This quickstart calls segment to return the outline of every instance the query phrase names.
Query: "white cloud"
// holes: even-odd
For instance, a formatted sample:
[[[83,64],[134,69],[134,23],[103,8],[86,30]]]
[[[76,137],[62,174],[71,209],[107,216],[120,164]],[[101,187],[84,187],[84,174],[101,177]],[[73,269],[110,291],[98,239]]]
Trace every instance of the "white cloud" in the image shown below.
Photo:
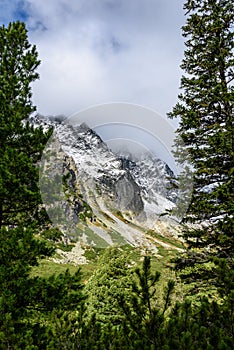
[[[33,91],[34,101],[40,113],[45,114],[64,114],[68,115],[80,109],[96,104],[114,101],[132,102],[156,109],[163,114],[171,110],[177,98],[180,75],[179,66],[183,53],[183,48],[180,28],[183,22],[182,0],[177,1],[165,0],[102,0],[30,0],[21,2],[21,6],[28,15],[27,22],[31,42],[36,44],[42,63],[40,69],[40,80],[34,84]],[[9,7],[7,15],[10,19],[14,9]]]

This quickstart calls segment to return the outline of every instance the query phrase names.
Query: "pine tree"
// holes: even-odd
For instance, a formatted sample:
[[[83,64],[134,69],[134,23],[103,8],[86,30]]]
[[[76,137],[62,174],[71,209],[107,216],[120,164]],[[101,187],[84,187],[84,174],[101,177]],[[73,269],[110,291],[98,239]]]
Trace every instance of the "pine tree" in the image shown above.
[[[194,185],[191,201],[184,220],[184,235],[187,245],[187,252],[177,260],[177,269],[184,269],[183,274],[189,282],[202,280],[204,284],[215,284],[218,276],[215,263],[224,258],[228,263],[229,268],[233,267],[234,240],[234,127],[233,109],[234,105],[234,90],[233,86],[234,72],[233,68],[234,60],[234,9],[232,0],[187,0],[184,7],[188,16],[187,21],[183,28],[183,35],[186,39],[186,48],[183,61],[181,66],[185,73],[181,80],[181,86],[182,92],[179,96],[179,101],[168,116],[172,118],[180,118],[180,123],[177,131],[178,135],[176,142],[179,162],[183,162],[183,158],[180,157],[181,141],[190,158],[193,172]]]
[[[33,279],[30,276],[31,267],[37,265],[38,259],[50,255],[52,250],[45,245],[45,242],[37,242],[33,237],[32,229],[26,229],[18,227],[18,228],[8,230],[5,228],[0,229],[0,317],[0,349],[14,348],[18,349],[17,344],[21,343],[22,349],[26,345],[24,339],[20,339],[19,335],[23,338],[27,335],[31,338],[29,333],[32,328],[27,317],[31,314],[30,305],[34,305],[35,299],[32,294],[34,287]]]
[[[103,255],[98,259],[98,267],[88,282],[85,289],[88,296],[87,310],[90,319],[94,313],[96,321],[102,325],[103,327],[111,323],[114,327],[118,327],[122,322],[123,316],[123,312],[119,305],[118,300],[122,294],[126,294],[128,296],[132,283],[131,279],[132,271],[128,266],[130,263],[130,259],[121,251],[117,248],[107,248]]]
[[[29,122],[29,118],[31,114],[35,109],[32,104],[31,98],[32,96],[30,84],[39,77],[36,70],[40,63],[35,46],[31,46],[27,37],[27,31],[23,22],[10,23],[8,27],[0,26],[0,148],[1,152],[0,173],[0,228],[4,226],[16,226],[20,221],[24,221],[25,224],[38,214],[38,205],[40,202],[40,197],[38,187],[38,174],[37,163],[41,157],[43,149],[50,134],[44,134],[42,128],[34,129]]]
[[[176,304],[169,316],[168,321],[164,329],[164,345],[163,349],[167,350],[171,349],[176,350],[194,350],[198,349],[221,350],[223,349],[232,350],[233,346],[234,331],[233,324],[233,298],[227,301],[222,305],[214,301],[209,302],[207,298],[202,298],[201,303],[193,305],[191,302],[187,301],[181,304]]]
[[[79,328],[73,327],[77,322],[77,318],[81,316],[83,312],[83,306],[84,296],[82,291],[83,287],[81,280],[81,271],[79,267],[73,276],[68,270],[56,276],[53,275],[47,278],[35,277],[32,274],[32,267],[38,265],[40,259],[44,259],[52,254],[54,249],[48,246],[46,241],[35,239],[33,230],[30,228],[24,228],[20,226],[14,229],[8,229],[4,228],[0,229],[0,338],[0,349],[27,349],[46,349],[48,344],[60,344],[60,342],[67,342],[69,335],[73,340],[74,332],[79,333]],[[63,323],[67,325],[67,329],[61,329]],[[59,345],[55,348],[60,348]]]
[[[157,271],[153,273],[151,267],[151,261],[150,257],[145,256],[141,269],[137,268],[135,272],[138,279],[133,281],[132,289],[127,300],[124,296],[120,299],[120,304],[125,312],[126,331],[129,344],[132,349],[162,349],[164,342],[164,336],[163,338],[165,319],[165,314],[171,303],[171,298],[175,284],[173,280],[169,280],[164,291],[164,297],[162,302],[159,302],[159,295],[157,285],[160,278],[160,273]]]
[[[62,317],[67,313],[79,309],[83,298],[81,293],[80,270],[72,277],[69,272],[45,279],[31,276],[32,267],[38,265],[40,259],[51,256],[55,249],[49,247],[42,239],[38,240],[35,237],[35,227],[41,223],[39,208],[41,201],[38,186],[39,175],[38,164],[44,147],[51,132],[44,134],[42,128],[34,129],[29,120],[31,114],[35,109],[32,105],[31,99],[32,95],[30,84],[39,77],[35,71],[39,64],[36,48],[28,43],[27,32],[24,23],[16,22],[0,28],[0,147],[1,151],[0,172],[0,349],[45,349],[53,334],[54,327],[49,327],[49,316],[51,312]]]

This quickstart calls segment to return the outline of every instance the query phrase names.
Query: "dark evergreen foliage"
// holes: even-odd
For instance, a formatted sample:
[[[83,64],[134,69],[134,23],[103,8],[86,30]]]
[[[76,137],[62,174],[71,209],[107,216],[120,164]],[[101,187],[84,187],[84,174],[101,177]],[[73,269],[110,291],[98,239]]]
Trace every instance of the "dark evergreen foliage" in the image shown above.
[[[60,313],[62,318],[65,313],[74,309],[78,311],[83,299],[81,291],[82,287],[80,270],[73,276],[68,272],[45,279],[30,276],[31,268],[37,265],[39,260],[49,256],[53,253],[54,249],[48,247],[44,240],[36,240],[35,235],[42,218],[39,208],[41,201],[38,185],[39,176],[38,171],[38,162],[50,133],[44,134],[42,128],[34,129],[29,122],[29,116],[34,110],[31,100],[31,89],[30,84],[39,77],[35,71],[39,63],[35,46],[31,46],[28,41],[26,28],[22,22],[10,23],[8,27],[0,26],[0,147],[1,151],[0,174],[0,310],[0,349],[45,349],[48,343],[48,333],[53,334],[50,324],[50,312]]]
[[[163,330],[165,318],[165,313],[169,305],[170,305],[171,297],[174,287],[174,281],[169,281],[165,292],[164,305],[160,305],[159,300],[159,296],[157,293],[157,286],[160,276],[160,272],[152,273],[151,268],[151,261],[150,257],[145,257],[142,265],[142,269],[137,268],[135,272],[137,277],[137,282],[133,283],[130,301],[122,298],[120,302],[125,314],[125,319],[129,345],[131,345],[133,349],[161,349],[163,342]]]
[[[177,157],[180,162],[184,161],[185,148],[190,158],[193,169],[194,184],[191,202],[184,220],[189,225],[185,225],[183,234],[188,248],[186,254],[177,260],[177,269],[183,269],[183,275],[188,282],[201,281],[203,285],[216,284],[218,278],[217,271],[218,258],[223,258],[227,260],[229,266],[233,267],[234,243],[234,116],[234,89],[233,85],[234,75],[233,65],[234,61],[234,8],[232,0],[187,0],[184,6],[188,18],[183,30],[183,35],[186,39],[186,48],[183,61],[181,66],[185,73],[181,81],[182,92],[179,96],[179,100],[169,117],[174,118],[180,118],[177,142]],[[180,144],[183,140],[183,150]]]
[[[9,226],[13,227],[23,220],[26,226],[33,218],[39,219],[39,214],[38,205],[40,202],[40,197],[38,187],[38,173],[37,164],[41,157],[42,152],[50,133],[44,134],[42,128],[34,129],[29,122],[29,118],[31,114],[35,109],[32,104],[31,99],[32,96],[30,84],[38,78],[37,68],[40,63],[35,46],[31,46],[27,37],[27,31],[24,24],[19,22],[10,23],[8,27],[0,26],[0,148],[1,152],[0,173],[0,228],[4,226]]]
[[[81,280],[81,272],[79,268],[73,276],[68,272],[47,278],[31,277],[31,268],[37,265],[39,260],[49,256],[53,253],[53,249],[47,247],[46,242],[35,240],[33,233],[33,229],[19,227],[18,228],[9,230],[2,228],[0,231],[0,239],[1,243],[0,248],[0,349],[26,349],[30,343],[34,345],[36,349],[45,349],[50,342],[49,338],[58,333],[58,324],[54,325],[57,320],[61,323],[64,318],[75,310],[78,315],[82,311],[84,298],[82,291],[83,287]]]
[[[168,322],[164,330],[164,342],[165,346],[164,349],[187,350],[187,349],[194,350],[198,349],[215,350],[220,350],[224,349],[229,350],[233,349],[234,331],[233,324],[234,310],[233,297],[221,305],[216,302],[209,302],[207,298],[203,298],[199,304],[200,305],[192,305],[191,302],[186,302],[175,307],[172,311]]]
[[[132,272],[128,265],[130,265],[130,260],[123,251],[117,248],[110,247],[106,249],[105,253],[99,258],[97,269],[89,280],[85,288],[85,291],[88,296],[88,300],[87,310],[89,315],[88,318],[92,318],[92,315],[95,314],[96,323],[98,322],[104,327],[110,323],[117,328],[123,321],[123,311],[120,307],[118,300],[124,294],[127,299],[132,285]]]

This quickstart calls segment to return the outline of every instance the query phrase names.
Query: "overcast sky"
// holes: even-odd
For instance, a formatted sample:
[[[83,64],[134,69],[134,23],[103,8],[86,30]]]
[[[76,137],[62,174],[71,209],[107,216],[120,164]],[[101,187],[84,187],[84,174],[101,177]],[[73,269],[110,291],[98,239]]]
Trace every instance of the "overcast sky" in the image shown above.
[[[18,19],[25,21],[29,32],[30,42],[36,45],[42,62],[39,70],[40,80],[33,85],[33,99],[40,114],[65,114],[66,116],[93,105],[111,102],[123,102],[134,103],[154,109],[164,116],[172,109],[177,100],[178,90],[182,73],[179,67],[183,56],[184,49],[181,28],[184,22],[183,5],[183,0],[24,0],[0,0],[0,21],[6,25],[11,21]]]

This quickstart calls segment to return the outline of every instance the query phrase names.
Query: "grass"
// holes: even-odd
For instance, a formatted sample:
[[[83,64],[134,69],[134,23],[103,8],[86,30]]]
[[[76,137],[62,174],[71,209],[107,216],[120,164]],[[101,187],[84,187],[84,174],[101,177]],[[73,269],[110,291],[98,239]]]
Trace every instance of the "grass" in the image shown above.
[[[182,244],[178,240],[160,235],[154,230],[147,230],[129,221],[123,217],[121,212],[112,213],[118,218],[129,225],[138,229],[142,232],[156,238],[165,243],[169,243],[172,247],[171,249],[167,249],[159,244],[156,243],[158,251],[158,256],[152,256],[151,260],[152,272],[156,272],[157,271],[161,273],[161,277],[158,286],[159,292],[161,296],[166,283],[169,279],[175,279],[175,273],[171,270],[172,264],[169,260],[177,254],[176,248],[182,248]],[[84,231],[87,236],[88,242],[92,242],[96,243],[97,247],[90,247],[85,249],[85,256],[89,261],[87,264],[81,265],[82,279],[85,284],[92,275],[97,267],[97,262],[98,258],[105,250],[108,245],[107,242],[93,232],[85,222],[79,222],[76,233],[77,237],[74,237],[74,242]],[[59,264],[47,259],[40,261],[39,266],[33,268],[31,272],[32,276],[39,276],[45,278],[53,274],[57,275],[65,272],[68,268],[71,274],[73,274],[77,271],[78,267],[71,264]],[[116,230],[110,230],[109,234],[111,235],[113,241],[128,255],[133,267],[141,267],[143,258],[142,251],[140,248],[134,248],[127,244],[123,240],[121,235]],[[114,222],[116,221],[107,214],[103,212],[102,215],[107,221]],[[62,244],[59,248],[69,251],[73,246],[73,244],[67,247]],[[103,225],[103,221],[99,223]],[[97,222],[94,223],[99,226]]]
[[[54,274],[58,275],[59,274],[64,272],[68,269],[73,274],[76,272],[78,267],[75,266],[71,264],[58,264],[52,261],[47,259],[44,259],[40,261],[38,266],[32,268],[31,274],[33,277],[37,276],[45,278],[50,276]]]
[[[71,264],[58,264],[50,260],[41,260],[39,266],[33,268],[31,275],[34,276],[38,276],[46,278],[53,274],[57,275],[66,271],[67,268],[71,272],[69,273],[74,274],[80,266],[82,274],[82,282],[86,284],[97,268],[98,264],[98,257],[102,255],[105,251],[105,248],[90,247],[85,250],[85,255],[89,261],[86,265],[81,265],[78,267]],[[172,269],[172,264],[169,260],[178,252],[168,250],[158,244],[158,252],[161,257],[153,256],[151,258],[151,270],[153,274],[157,271],[160,272],[161,276],[156,286],[156,297],[159,303],[162,303],[165,290],[167,283],[170,279],[176,280],[175,272]],[[138,267],[141,268],[142,264],[143,257],[142,252],[140,248],[134,248],[126,243],[119,248],[124,254],[126,253],[129,258],[131,262],[131,267],[133,270]],[[177,283],[175,289],[173,300],[180,300],[182,297],[182,289],[181,284]]]
[[[173,237],[167,238],[169,237],[163,236],[162,235],[157,233],[157,232],[153,230],[149,230],[147,231],[146,232],[146,233],[153,237],[157,238],[162,241],[162,242],[167,243],[176,247],[182,249],[184,248],[182,242],[181,242],[175,238]]]
[[[103,239],[92,231],[89,227],[85,227],[85,234],[87,235],[87,239],[88,243],[90,243],[91,245],[92,242],[98,246],[101,247],[108,247],[108,243]]]
[[[124,218],[123,214],[119,211],[116,211],[112,209],[112,211],[111,209],[113,215],[117,218],[123,222],[127,224],[131,224],[131,223],[128,219]]]
[[[113,223],[115,223],[115,220],[106,213],[102,211],[99,212],[109,221]]]
[[[40,261],[38,266],[32,268],[31,275],[32,277],[36,277],[36,276],[44,278],[47,278],[53,274],[58,275],[65,272],[68,268],[71,274],[74,274],[80,266],[82,273],[82,280],[85,284],[87,281],[92,275],[96,268],[96,264],[95,262],[91,262],[87,264],[78,266],[74,266],[73,264],[59,264],[54,262],[50,260],[45,259]]]
[[[122,237],[122,235],[120,233],[113,229],[111,229],[111,231],[109,233],[113,242],[115,243],[113,244],[121,245],[119,246],[124,245],[126,244],[126,242],[124,237]]]

